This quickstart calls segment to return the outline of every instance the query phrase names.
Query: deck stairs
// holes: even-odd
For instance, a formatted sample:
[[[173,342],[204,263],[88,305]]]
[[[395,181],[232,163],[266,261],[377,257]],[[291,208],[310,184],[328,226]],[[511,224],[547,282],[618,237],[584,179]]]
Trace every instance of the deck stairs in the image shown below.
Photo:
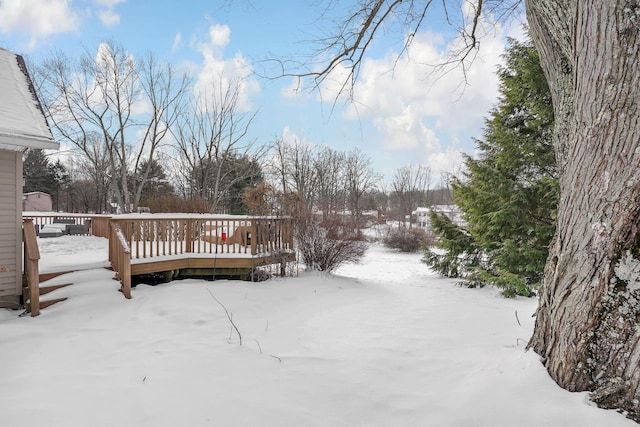
[[[47,273],[39,274],[39,306],[41,310],[63,301],[67,300],[67,297],[51,298],[50,295],[47,299],[42,297],[55,291],[72,285],[74,283],[58,283],[48,284],[52,279],[73,271],[61,271],[63,272]],[[25,314],[31,312],[31,308],[28,300],[29,290],[25,285],[23,292],[26,303],[26,309]]]

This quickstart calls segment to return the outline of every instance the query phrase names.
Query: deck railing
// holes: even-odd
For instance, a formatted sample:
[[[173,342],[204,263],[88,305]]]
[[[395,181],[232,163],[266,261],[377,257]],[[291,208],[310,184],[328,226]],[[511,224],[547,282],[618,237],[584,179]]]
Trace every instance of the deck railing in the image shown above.
[[[111,227],[120,229],[131,250],[131,259],[139,259],[186,254],[235,254],[253,256],[282,251],[293,250],[293,235],[291,222],[289,218],[266,217],[203,215],[161,215],[157,214],[140,216],[135,214],[115,216],[111,219]],[[110,245],[116,243],[110,238]]]
[[[131,299],[131,250],[123,233],[118,224],[114,223],[111,228],[111,235],[109,239],[109,259],[112,260],[112,267],[116,274],[116,280],[119,280],[121,284],[120,290],[127,299]]]
[[[89,234],[109,239],[109,260],[121,285],[121,290],[127,299],[131,297],[131,264],[137,260],[144,262],[160,261],[162,257],[186,255],[190,256],[259,257],[270,258],[294,252],[293,227],[291,218],[273,217],[229,216],[198,214],[155,214],[99,215],[56,213],[26,213],[23,216],[25,232],[25,271],[28,277],[32,315],[36,316],[39,311],[38,266],[39,255],[34,224],[41,226],[53,223],[55,219],[74,219],[76,223],[90,224]]]
[[[77,224],[81,224],[88,225],[89,234],[98,237],[102,237],[109,238],[110,232],[110,227],[109,222],[112,216],[110,215],[84,214],[75,213],[25,212],[23,215],[23,220],[27,219],[31,219],[36,228],[41,229],[45,225],[54,223],[57,220],[72,220]]]

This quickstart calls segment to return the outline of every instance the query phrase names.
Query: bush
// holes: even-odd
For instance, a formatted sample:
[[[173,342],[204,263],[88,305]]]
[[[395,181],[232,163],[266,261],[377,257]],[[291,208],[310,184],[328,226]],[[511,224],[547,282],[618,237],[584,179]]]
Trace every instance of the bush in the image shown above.
[[[383,243],[386,247],[399,250],[403,252],[416,252],[429,245],[430,242],[426,233],[422,228],[403,228],[390,228],[383,239]]]
[[[301,254],[302,260],[309,269],[330,272],[345,262],[357,262],[363,255],[368,245],[362,240],[358,239],[357,234],[353,235],[348,233],[336,222],[325,220],[322,225],[311,215],[307,215],[296,220],[296,230],[295,234],[298,248]]]
[[[202,198],[185,198],[174,195],[167,195],[146,199],[141,199],[140,204],[142,206],[148,207],[152,213],[173,213],[177,212],[184,213],[209,213],[211,206],[210,202]]]

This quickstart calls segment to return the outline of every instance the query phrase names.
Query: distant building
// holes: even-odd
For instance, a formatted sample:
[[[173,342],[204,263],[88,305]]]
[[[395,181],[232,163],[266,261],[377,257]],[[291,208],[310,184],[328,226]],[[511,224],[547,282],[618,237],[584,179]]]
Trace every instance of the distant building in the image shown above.
[[[17,307],[21,300],[22,292],[22,220],[23,169],[22,156],[28,148],[58,149],[59,145],[54,141],[26,67],[23,58],[0,47],[0,195],[2,215],[0,215],[0,286],[0,307]]]
[[[46,193],[42,192],[32,192],[28,193],[24,193],[22,197],[22,211],[39,212],[51,212],[53,208],[52,199],[50,195]]]
[[[415,216],[417,226],[425,229],[427,233],[432,233],[430,214],[431,211],[447,216],[455,225],[462,226],[467,225],[463,218],[463,212],[455,205],[435,205],[430,207],[419,207],[411,214]]]

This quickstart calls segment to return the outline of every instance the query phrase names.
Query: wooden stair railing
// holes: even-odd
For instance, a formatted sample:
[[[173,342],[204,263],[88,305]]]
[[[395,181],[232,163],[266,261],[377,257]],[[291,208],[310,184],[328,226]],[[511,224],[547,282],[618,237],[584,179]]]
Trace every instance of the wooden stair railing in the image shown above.
[[[72,285],[71,283],[52,285],[46,285],[46,283],[41,281],[41,276],[39,273],[39,263],[40,255],[35,231],[35,227],[31,219],[24,219],[23,224],[24,256],[24,261],[25,277],[24,282],[26,286],[23,293],[23,299],[25,303],[26,311],[31,313],[32,317],[38,316],[41,310],[59,302],[67,300],[66,297],[41,300],[40,297],[55,290]]]
[[[127,299],[131,299],[131,250],[127,241],[119,225],[115,222],[111,222],[111,237],[109,240],[109,258],[113,269],[116,273],[116,279],[120,281],[121,285],[120,290]]]
[[[24,257],[24,267],[26,279],[25,305],[30,312],[32,317],[40,315],[40,303],[39,298],[40,294],[39,287],[39,262],[40,256],[34,224],[31,219],[25,219],[23,223]]]

